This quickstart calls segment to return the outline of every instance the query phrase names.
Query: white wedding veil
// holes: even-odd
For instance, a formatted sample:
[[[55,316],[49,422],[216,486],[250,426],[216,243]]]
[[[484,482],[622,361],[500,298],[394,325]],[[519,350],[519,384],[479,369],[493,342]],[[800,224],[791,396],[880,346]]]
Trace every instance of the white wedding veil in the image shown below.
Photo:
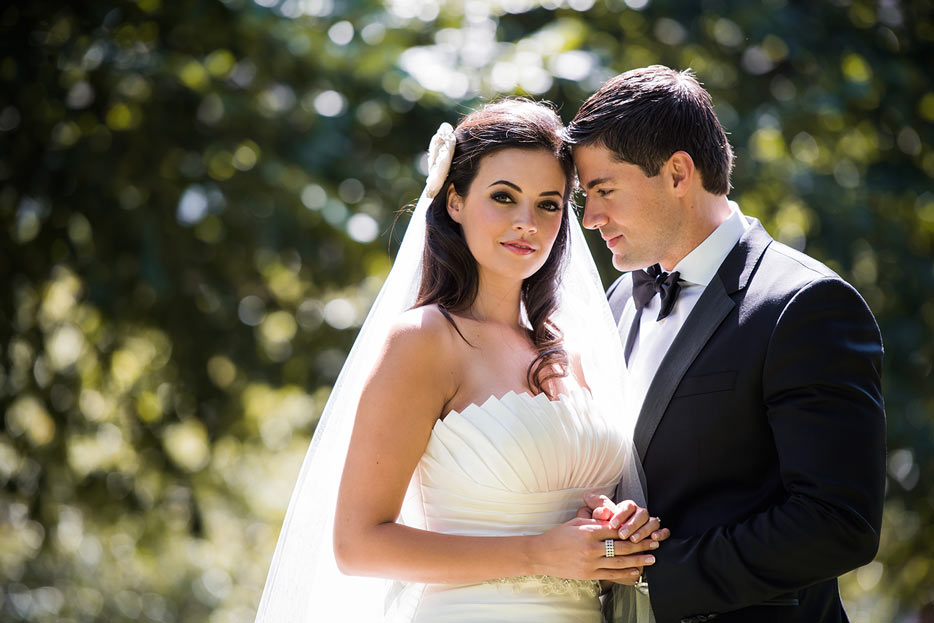
[[[445,122],[432,139],[429,150],[429,173],[426,187],[417,204],[391,270],[364,323],[325,406],[299,474],[285,518],[256,617],[256,623],[302,623],[349,620],[374,622],[384,620],[385,596],[390,583],[379,579],[345,576],[337,568],[331,544],[339,482],[362,388],[393,323],[400,314],[414,305],[420,282],[428,207],[445,182],[455,146],[454,129]],[[631,435],[636,414],[629,409],[623,395],[623,357],[619,337],[598,274],[576,218],[571,213],[568,252],[558,291],[559,307],[552,319],[564,334],[567,347],[581,353],[585,376],[599,408],[621,419],[623,429]],[[635,454],[631,451],[621,490],[642,506],[646,505],[637,470]],[[647,599],[632,590],[622,591],[624,602],[629,596],[641,600],[640,615],[623,621],[650,621],[651,613]]]

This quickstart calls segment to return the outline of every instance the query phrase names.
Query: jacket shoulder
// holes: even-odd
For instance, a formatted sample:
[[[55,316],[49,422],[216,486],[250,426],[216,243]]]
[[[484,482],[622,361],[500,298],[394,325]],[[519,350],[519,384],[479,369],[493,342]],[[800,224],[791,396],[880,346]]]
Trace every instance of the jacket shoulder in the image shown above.
[[[849,309],[876,325],[875,320],[869,307],[858,291],[838,274],[821,262],[803,253],[773,240],[766,250],[754,275],[740,313],[753,315],[764,314],[776,323],[790,309],[819,309],[827,305]]]
[[[772,255],[774,261],[783,263],[790,269],[796,269],[804,275],[809,274],[814,278],[835,278],[842,279],[837,273],[818,260],[804,253],[777,241],[773,241],[769,246],[766,252],[767,256]]]
[[[777,241],[772,241],[764,252],[761,262],[756,272],[754,283],[767,288],[775,296],[779,296],[783,293],[794,293],[816,281],[844,281],[837,273],[818,260],[804,253]]]

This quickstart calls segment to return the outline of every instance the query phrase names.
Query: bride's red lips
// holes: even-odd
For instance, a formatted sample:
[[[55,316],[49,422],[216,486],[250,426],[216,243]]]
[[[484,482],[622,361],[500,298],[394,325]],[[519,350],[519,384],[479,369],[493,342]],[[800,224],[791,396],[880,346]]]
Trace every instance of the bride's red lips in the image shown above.
[[[499,243],[503,246],[514,253],[521,255],[527,255],[533,253],[536,249],[524,240],[517,240],[506,241]]]

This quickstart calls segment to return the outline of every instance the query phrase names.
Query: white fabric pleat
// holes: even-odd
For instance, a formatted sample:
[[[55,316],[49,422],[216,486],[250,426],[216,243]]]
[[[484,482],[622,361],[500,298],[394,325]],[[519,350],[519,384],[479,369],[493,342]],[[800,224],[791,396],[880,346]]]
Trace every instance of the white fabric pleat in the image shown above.
[[[586,493],[613,494],[629,457],[626,429],[609,414],[597,411],[588,391],[579,388],[551,402],[546,396],[512,392],[452,412],[435,424],[412,483],[417,501],[401,518],[407,523],[421,523],[431,531],[468,536],[506,536],[539,534],[574,517]],[[593,585],[544,577],[527,577],[458,585],[399,585],[398,611],[408,611],[402,620],[429,621],[499,621],[549,623],[584,620],[599,621],[600,603],[595,594],[584,594]]]
[[[510,392],[500,398],[492,397],[480,405],[472,404],[460,412],[453,411],[436,423],[423,456],[417,468],[425,524],[429,529],[452,534],[488,535],[533,534],[542,532],[573,517],[585,494],[594,491],[609,495],[614,492],[628,456],[625,431],[593,410],[593,403],[584,389],[551,401],[543,394],[535,396]]]

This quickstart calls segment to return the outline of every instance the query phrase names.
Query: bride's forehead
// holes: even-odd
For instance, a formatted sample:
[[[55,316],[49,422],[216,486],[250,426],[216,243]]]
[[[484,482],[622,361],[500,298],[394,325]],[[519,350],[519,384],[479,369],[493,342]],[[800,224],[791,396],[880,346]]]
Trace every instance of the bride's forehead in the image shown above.
[[[565,173],[557,158],[547,150],[543,149],[505,148],[483,157],[479,164],[476,179],[481,180],[489,178],[516,180],[525,180],[529,183],[548,183],[563,182]]]

